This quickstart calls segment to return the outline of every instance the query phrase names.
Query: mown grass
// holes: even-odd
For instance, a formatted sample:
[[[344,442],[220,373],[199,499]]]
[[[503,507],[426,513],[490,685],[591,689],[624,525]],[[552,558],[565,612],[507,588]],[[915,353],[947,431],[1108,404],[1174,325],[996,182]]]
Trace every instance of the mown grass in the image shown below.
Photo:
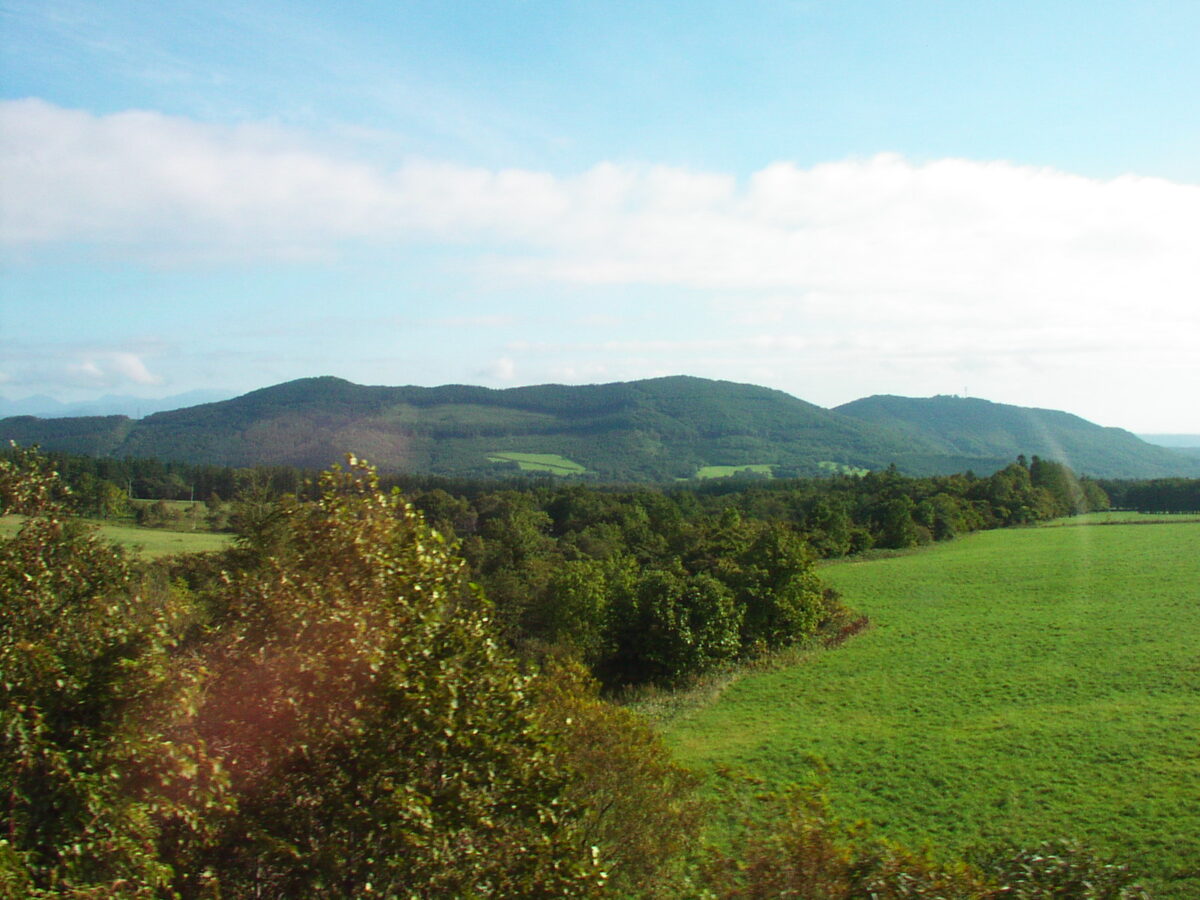
[[[874,627],[838,649],[814,654],[796,666],[742,676],[711,702],[669,722],[665,733],[683,762],[710,772],[725,765],[777,785],[819,776],[825,778],[837,811],[872,822],[883,835],[953,853],[1005,840],[1031,843],[1057,836],[1076,837],[1118,855],[1146,873],[1163,898],[1200,898],[1200,524],[1175,520],[1155,527],[1033,528],[981,533],[914,554],[824,567],[821,576],[843,593],[846,603],[872,617]]]
[[[558,475],[572,475],[583,474],[588,471],[584,466],[565,457],[555,454],[543,454],[508,452],[488,454],[488,460],[492,462],[516,462],[522,471],[546,472]]]
[[[230,546],[231,535],[187,530],[177,531],[159,528],[146,528],[97,520],[84,520],[97,527],[100,536],[127,549],[131,552],[146,558],[155,558],[175,554],[218,551]],[[10,538],[19,530],[23,517],[17,516],[2,516],[0,520],[0,538]]]
[[[705,466],[698,469],[695,476],[699,479],[724,478],[747,472],[765,475],[769,477],[773,474],[774,465],[768,464],[750,464],[748,465],[726,466]]]

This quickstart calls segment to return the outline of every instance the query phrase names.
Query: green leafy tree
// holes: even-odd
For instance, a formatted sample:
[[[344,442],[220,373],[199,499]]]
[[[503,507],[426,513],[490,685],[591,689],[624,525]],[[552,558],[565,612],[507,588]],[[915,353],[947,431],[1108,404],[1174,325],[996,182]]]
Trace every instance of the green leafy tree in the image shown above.
[[[735,602],[730,589],[708,574],[686,575],[664,570],[654,570],[641,574],[626,590],[619,590],[610,606],[610,646],[614,649],[599,668],[611,683],[638,682],[673,683],[706,670],[737,655],[740,645],[740,628],[744,612]]]
[[[13,461],[0,461],[0,488],[5,510],[29,516],[15,537],[0,544],[0,783],[4,788],[0,882],[15,890],[12,896],[148,897],[169,887],[173,872],[158,850],[163,843],[194,839],[203,829],[202,819],[220,805],[224,784],[220,769],[201,743],[180,733],[178,740],[165,741],[162,734],[196,702],[200,673],[171,659],[174,637],[189,610],[169,593],[149,594],[119,551],[64,515],[58,478],[35,453],[25,451]]]
[[[844,556],[852,550],[852,522],[845,509],[839,505],[832,504],[824,498],[815,501],[804,519],[804,529],[807,539],[818,555],[825,558]]]
[[[570,648],[589,664],[595,663],[602,651],[605,624],[608,616],[608,580],[605,570],[613,568],[596,559],[566,560],[553,571],[537,603],[526,610],[525,629],[536,638],[548,644],[555,644]]]
[[[901,549],[914,547],[921,543],[921,533],[913,516],[916,506],[911,498],[906,495],[901,495],[882,502],[877,510],[877,526],[878,536],[875,543],[880,547]]]
[[[199,607],[184,590],[152,593],[119,552],[62,517],[56,474],[32,455],[0,464],[0,492],[5,510],[30,516],[18,535],[0,545],[0,782],[5,788],[0,844],[0,896],[105,897],[592,896],[606,881],[594,827],[587,828],[566,726],[538,709],[544,695],[498,647],[486,603],[462,581],[462,566],[401,498],[380,493],[374,471],[360,463],[325,477],[319,503],[279,502],[279,543],[242,550]]]
[[[74,508],[82,514],[102,518],[119,517],[128,513],[129,503],[126,491],[111,481],[97,477],[85,472],[80,477],[74,492]]]
[[[227,896],[283,897],[416,896],[585,896],[602,883],[600,862],[568,826],[576,811],[561,800],[570,775],[551,737],[539,727],[529,679],[504,655],[493,636],[488,607],[464,585],[462,565],[398,494],[382,494],[373,469],[352,459],[349,470],[323,475],[321,499],[309,504],[286,498],[279,503],[279,536],[252,568],[230,582],[217,601],[221,626],[201,652],[211,675],[194,726],[228,771],[238,804],[215,839],[185,862],[192,871],[207,871]]]
[[[737,601],[744,611],[741,639],[744,648],[753,650],[778,648],[813,633],[829,611],[827,601],[813,568],[808,546],[800,535],[784,525],[773,525],[763,529],[739,557],[739,570],[734,580]]]

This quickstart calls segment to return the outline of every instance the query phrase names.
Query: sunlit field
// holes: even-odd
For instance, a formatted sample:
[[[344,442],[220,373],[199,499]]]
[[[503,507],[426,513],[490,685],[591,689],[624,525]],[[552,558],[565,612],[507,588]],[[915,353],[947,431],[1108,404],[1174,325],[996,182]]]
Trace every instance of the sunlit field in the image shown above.
[[[543,472],[559,475],[573,475],[586,473],[587,469],[582,465],[562,456],[555,454],[544,454],[505,452],[489,454],[488,459],[493,462],[515,462],[522,471],[537,472]]]
[[[174,554],[217,551],[226,548],[232,539],[230,535],[201,531],[181,530],[177,531],[158,528],[148,528],[90,520],[90,524],[97,526],[98,532],[102,537],[125,548],[131,552],[146,558],[154,558]],[[22,518],[18,516],[0,516],[0,539],[10,538],[18,532]]]
[[[1052,837],[1075,837],[1119,856],[1141,870],[1162,897],[1200,897],[1200,523],[1155,516],[1154,527],[1045,527],[987,532],[894,558],[836,564],[822,569],[822,576],[843,593],[845,602],[870,616],[875,626],[836,650],[818,652],[798,666],[746,676],[713,701],[669,725],[669,739],[684,762],[710,772],[721,764],[760,777],[770,784],[824,777],[838,812],[869,821],[887,837],[956,852],[1001,841],[1035,842]]]
[[[724,466],[705,466],[698,469],[695,477],[701,479],[719,478],[730,477],[742,473],[754,473],[771,477],[774,466],[767,464],[746,464],[748,465]]]

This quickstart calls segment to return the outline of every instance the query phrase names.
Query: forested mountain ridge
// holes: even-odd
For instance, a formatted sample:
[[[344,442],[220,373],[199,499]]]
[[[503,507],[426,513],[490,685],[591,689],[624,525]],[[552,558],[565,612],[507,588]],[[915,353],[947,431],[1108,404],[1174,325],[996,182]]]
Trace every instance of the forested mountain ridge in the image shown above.
[[[930,398],[911,398],[888,395],[877,395],[835,407],[835,411],[869,424],[886,427],[918,444],[935,446],[934,457],[924,459],[916,452],[896,461],[900,468],[925,475],[940,472],[945,456],[980,459],[993,457],[999,466],[1020,454],[1034,454],[1061,462],[1077,471],[1101,477],[1165,477],[1168,473],[1195,472],[1195,465],[1176,450],[1150,444],[1124,429],[1099,426],[1073,414],[1055,410],[1001,404],[981,399],[941,395]]]
[[[154,414],[137,421],[120,416],[55,419],[16,417],[0,420],[0,439],[85,455],[145,457],[233,466],[280,465],[321,468],[352,451],[376,462],[384,470],[472,476],[497,475],[520,464],[511,458],[534,453],[566,458],[587,470],[584,477],[612,481],[658,481],[693,477],[706,466],[771,466],[776,475],[812,475],[833,467],[877,469],[892,465],[914,474],[996,471],[1021,452],[1059,460],[1096,477],[1142,478],[1200,473],[1200,464],[1182,454],[1142,442],[1128,432],[1096,426],[1070,414],[953,398],[866,398],[831,411],[769,388],[683,376],[584,386],[545,385],[503,389],[458,385],[415,387],[364,386],[330,376],[301,379],[258,390],[233,399]]]

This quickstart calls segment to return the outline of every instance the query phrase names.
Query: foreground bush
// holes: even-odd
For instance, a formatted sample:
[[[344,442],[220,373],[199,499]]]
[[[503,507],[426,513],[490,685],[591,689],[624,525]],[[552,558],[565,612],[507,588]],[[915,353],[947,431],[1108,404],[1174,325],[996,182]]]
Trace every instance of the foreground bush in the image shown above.
[[[1072,900],[1151,900],[1151,895],[1137,883],[1127,866],[1114,864],[1088,848],[1069,841],[1049,841],[1032,848],[1000,847],[978,855],[974,865],[937,858],[926,851],[917,852],[876,837],[864,824],[846,824],[833,815],[825,797],[811,787],[795,787],[778,794],[759,795],[757,814],[744,820],[740,834],[732,849],[711,851],[702,869],[703,895],[711,900],[774,900],[779,897],[812,900]]]
[[[194,740],[165,741],[163,732],[196,701],[197,675],[173,664],[171,656],[183,611],[171,596],[148,592],[121,554],[65,517],[65,497],[56,476],[37,455],[24,451],[13,460],[0,461],[0,511],[28,515],[17,536],[0,544],[0,786],[4,799],[0,831],[0,889],[13,897],[34,897],[45,891],[82,896],[148,897],[169,887],[174,872],[157,844],[167,829],[199,836],[201,820],[218,806],[223,783],[216,765]]]
[[[1090,849],[1073,842],[1060,840],[1046,842],[1031,848],[997,850],[985,855],[981,862],[1003,887],[995,893],[996,900],[1039,900],[1050,897],[1066,900],[1149,900],[1150,894],[1136,882],[1128,867],[1108,860]]]
[[[861,826],[846,825],[834,816],[822,795],[807,788],[793,788],[780,795],[759,799],[768,806],[768,812],[744,823],[741,837],[733,850],[713,851],[703,871],[709,897],[718,900],[774,900],[778,898],[802,898],[808,900],[905,900],[922,897],[931,900],[992,900],[991,885],[981,872],[963,864],[941,864],[930,857],[871,837]]]
[[[319,503],[281,505],[283,539],[208,597],[211,621],[206,628],[139,594],[128,566],[116,551],[53,515],[33,517],[0,554],[0,664],[4,672],[0,767],[6,795],[0,881],[10,893],[121,896],[587,896],[604,884],[602,862],[571,821],[580,813],[565,798],[571,770],[559,739],[539,724],[530,679],[503,655],[490,631],[486,605],[462,583],[460,565],[398,497],[380,494],[373,471],[358,463],[324,477]],[[9,465],[4,496],[45,494],[23,485],[33,476]],[[30,500],[20,512],[48,513]]]
[[[490,628],[487,606],[463,582],[461,564],[398,496],[381,494],[373,470],[353,460],[349,471],[326,473],[317,503],[282,502],[270,549],[212,600],[218,626],[193,652],[209,672],[204,699],[189,725],[227,770],[236,804],[214,839],[185,863],[192,872],[207,872],[234,896],[457,896],[586,895],[604,880],[599,862],[566,824],[578,813],[562,800],[570,772],[551,735],[539,728],[530,681],[501,651]]]

